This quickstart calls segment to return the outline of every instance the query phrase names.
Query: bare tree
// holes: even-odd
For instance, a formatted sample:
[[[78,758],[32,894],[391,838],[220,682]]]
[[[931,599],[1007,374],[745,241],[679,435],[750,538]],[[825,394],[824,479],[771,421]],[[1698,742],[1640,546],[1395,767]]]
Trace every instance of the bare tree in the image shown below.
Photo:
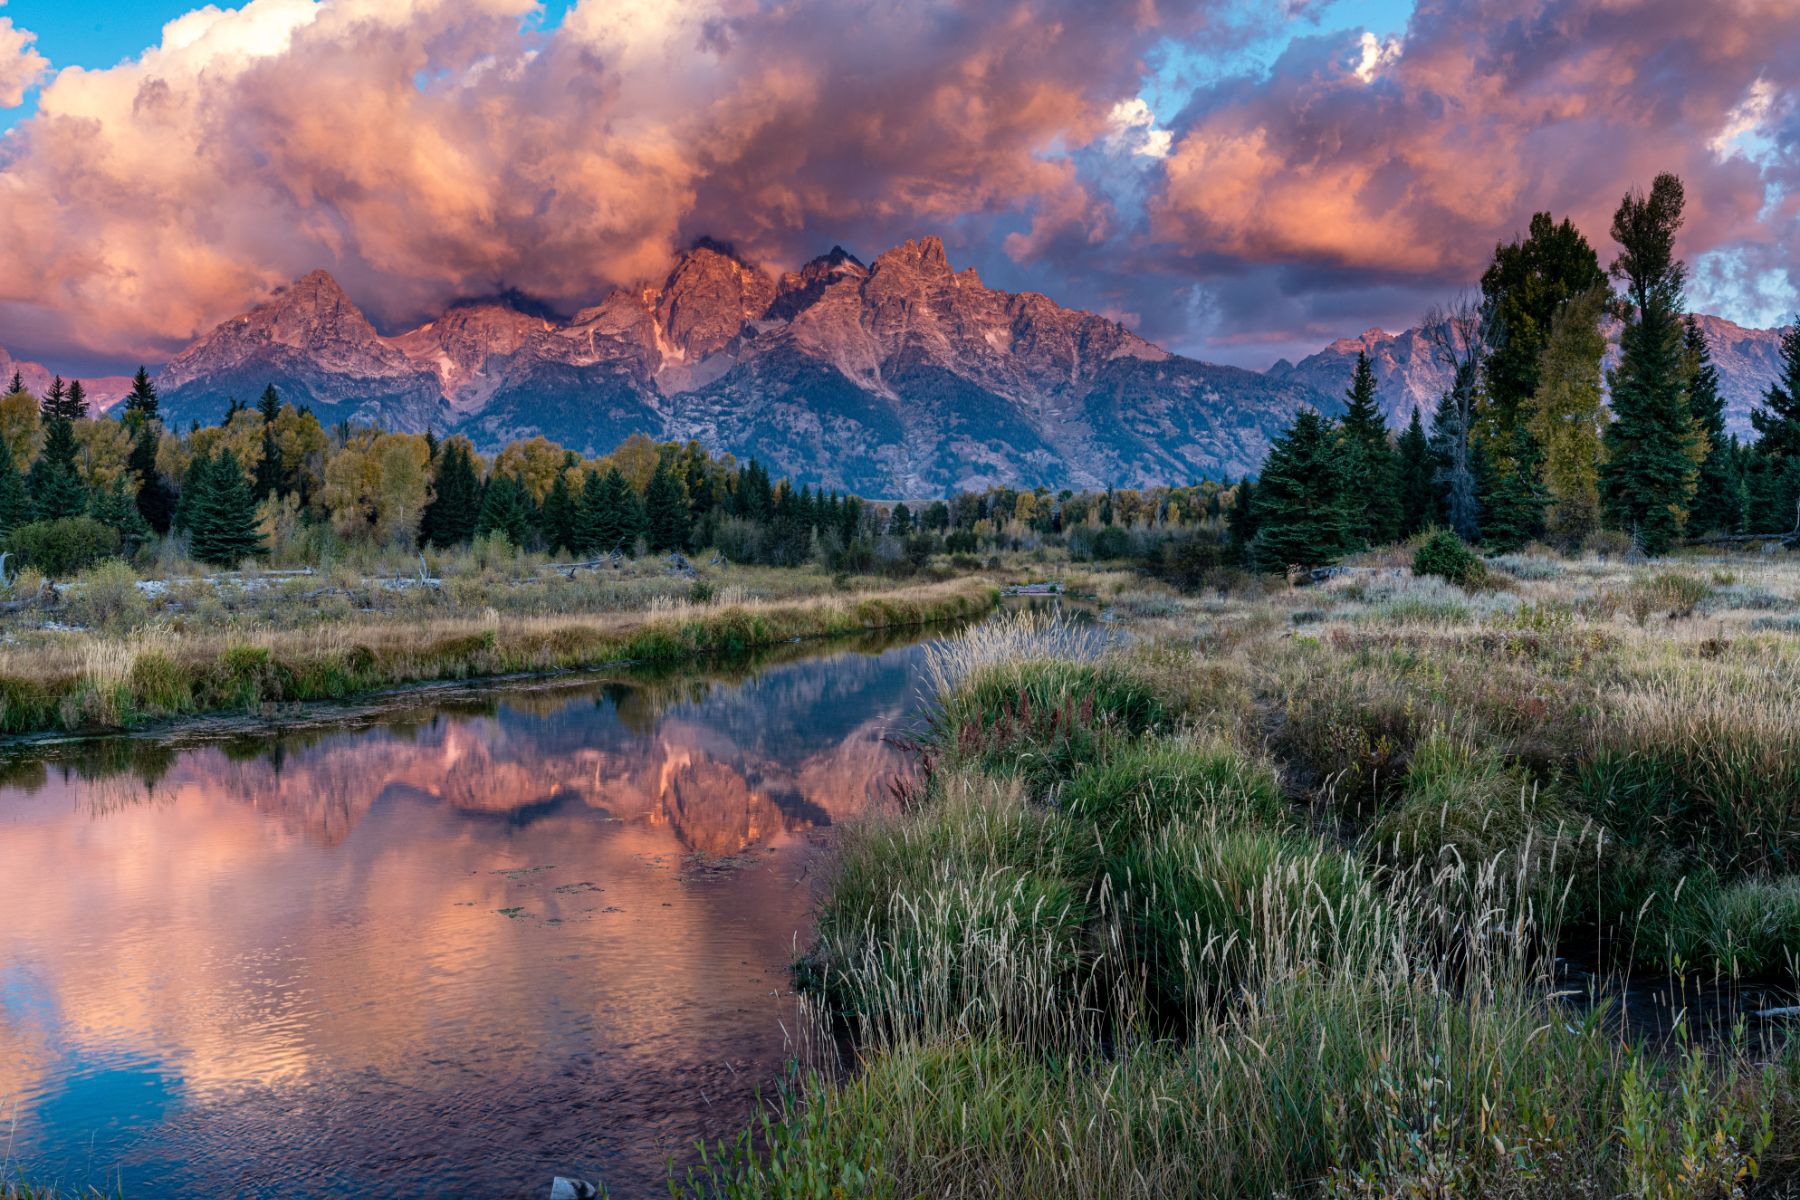
[[[1423,330],[1434,360],[1450,372],[1450,385],[1439,404],[1432,426],[1433,449],[1443,458],[1437,478],[1447,491],[1447,516],[1453,530],[1466,541],[1474,542],[1480,535],[1479,510],[1472,459],[1472,436],[1484,364],[1494,335],[1491,318],[1477,298],[1465,292],[1446,305],[1435,305],[1425,314]]]

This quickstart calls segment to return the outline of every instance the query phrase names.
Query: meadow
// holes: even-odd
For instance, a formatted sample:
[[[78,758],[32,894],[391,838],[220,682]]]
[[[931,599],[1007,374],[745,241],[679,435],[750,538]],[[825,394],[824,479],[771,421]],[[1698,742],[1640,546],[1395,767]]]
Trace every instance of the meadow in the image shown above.
[[[1790,1006],[1800,963],[1800,571],[1789,556],[1679,557],[1641,565],[1527,553],[1492,558],[1465,587],[1410,573],[1403,549],[1366,557],[1315,588],[1243,579],[1188,596],[1115,571],[1070,580],[1099,594],[1113,620],[1087,624],[1029,614],[976,627],[938,657],[934,716],[918,738],[923,774],[888,812],[843,831],[820,903],[817,936],[795,968],[819,1020],[797,1073],[773,1110],[676,1185],[683,1194],[732,1196],[1711,1197],[1790,1195],[1800,1188],[1800,1050]]]
[[[988,578],[943,571],[908,582],[838,575],[818,567],[764,567],[643,557],[576,566],[498,543],[336,564],[326,569],[212,572],[186,563],[145,577],[121,560],[106,561],[57,586],[22,572],[0,616],[0,733],[106,732],[217,712],[280,714],[285,706],[314,701],[343,701],[418,682],[478,680],[629,664],[664,665],[742,652],[799,639],[839,636],[959,620],[989,611],[1000,591]]]

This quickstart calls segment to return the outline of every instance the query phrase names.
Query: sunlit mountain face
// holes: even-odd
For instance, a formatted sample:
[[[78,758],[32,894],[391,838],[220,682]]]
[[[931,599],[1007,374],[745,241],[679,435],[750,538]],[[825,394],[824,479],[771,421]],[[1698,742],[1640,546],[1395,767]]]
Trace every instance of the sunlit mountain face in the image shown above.
[[[719,675],[551,688],[452,707],[394,712],[362,728],[182,749],[125,744],[9,767],[0,795],[0,851],[21,904],[0,932],[0,1101],[16,1122],[9,1154],[38,1177],[77,1182],[119,1172],[130,1194],[536,1194],[554,1170],[604,1175],[627,1195],[653,1191],[669,1153],[686,1156],[696,1136],[727,1134],[774,1083],[800,1023],[787,968],[807,929],[819,846],[833,825],[883,802],[907,761],[890,739],[908,729],[919,695],[922,650],[874,646]]]

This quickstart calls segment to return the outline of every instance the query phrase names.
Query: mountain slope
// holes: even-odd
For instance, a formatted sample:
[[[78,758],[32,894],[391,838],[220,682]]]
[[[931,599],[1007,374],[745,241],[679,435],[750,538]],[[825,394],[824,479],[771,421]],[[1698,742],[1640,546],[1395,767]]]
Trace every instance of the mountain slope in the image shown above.
[[[929,236],[894,248],[867,264],[840,248],[776,279],[719,243],[704,240],[679,257],[662,282],[617,291],[564,321],[502,299],[467,302],[396,338],[381,336],[326,272],[313,272],[245,315],[224,323],[176,357],[162,374],[165,403],[175,420],[216,419],[231,397],[252,401],[268,382],[328,420],[355,419],[398,429],[466,432],[482,449],[538,433],[584,453],[604,452],[632,433],[695,439],[813,483],[879,495],[921,495],[989,485],[1137,486],[1254,470],[1272,437],[1300,406],[1321,400],[1307,385],[1173,356],[1106,318],[1061,307],[1042,295],[988,289],[974,270],[954,270],[939,239]]]

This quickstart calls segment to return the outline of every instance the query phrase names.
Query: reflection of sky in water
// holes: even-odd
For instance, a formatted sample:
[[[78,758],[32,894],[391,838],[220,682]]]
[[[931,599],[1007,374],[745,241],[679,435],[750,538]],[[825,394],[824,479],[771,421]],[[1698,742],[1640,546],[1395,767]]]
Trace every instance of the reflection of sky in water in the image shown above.
[[[749,679],[552,688],[259,747],[95,750],[91,759],[11,773],[0,798],[0,850],[18,906],[0,930],[0,1119],[9,1123],[12,1165],[34,1177],[76,1184],[122,1179],[127,1196],[541,1195],[554,1171],[603,1175],[620,1196],[658,1194],[665,1156],[739,1129],[757,1090],[771,1090],[796,1016],[785,969],[803,935],[812,896],[810,829],[865,811],[904,763],[888,740],[916,705],[923,652],[915,647],[770,665]],[[690,855],[735,856],[722,872]]]

